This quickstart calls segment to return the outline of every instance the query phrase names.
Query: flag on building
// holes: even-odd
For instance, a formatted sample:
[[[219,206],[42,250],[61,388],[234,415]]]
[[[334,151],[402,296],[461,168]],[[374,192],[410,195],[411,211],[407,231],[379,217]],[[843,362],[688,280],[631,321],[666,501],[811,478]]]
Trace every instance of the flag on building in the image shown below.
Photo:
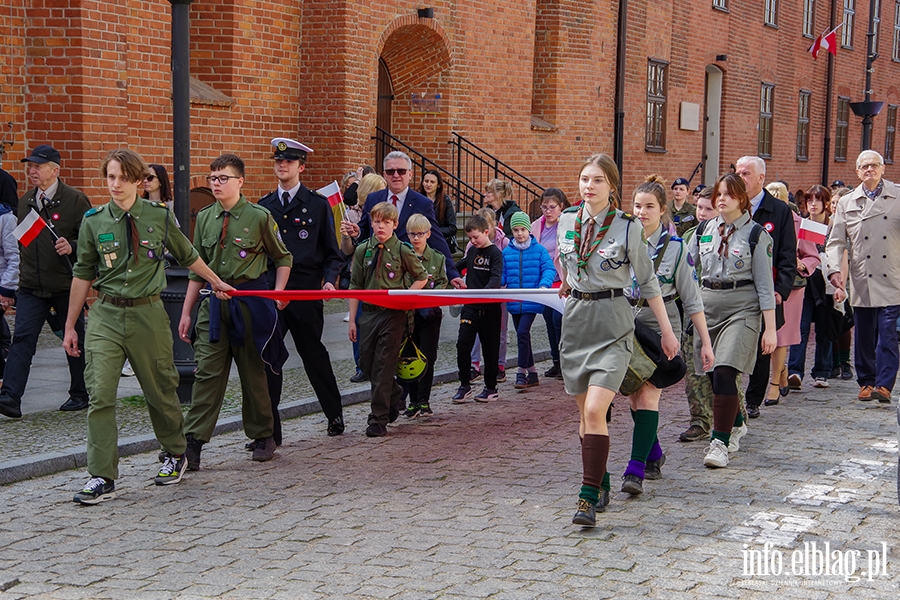
[[[335,180],[332,183],[322,188],[317,190],[317,193],[326,197],[331,207],[334,207],[343,202],[343,200],[339,186]]]
[[[820,50],[824,50],[836,56],[837,46],[836,32],[843,26],[843,23],[829,32],[824,33],[817,37],[809,50],[815,60],[818,56]]]
[[[798,235],[798,239],[810,241],[820,245],[824,245],[827,239],[828,227],[826,224],[816,222],[810,219],[803,218],[801,224]]]
[[[27,247],[47,225],[43,218],[32,208],[29,213],[18,226],[14,229],[13,233],[20,244]]]

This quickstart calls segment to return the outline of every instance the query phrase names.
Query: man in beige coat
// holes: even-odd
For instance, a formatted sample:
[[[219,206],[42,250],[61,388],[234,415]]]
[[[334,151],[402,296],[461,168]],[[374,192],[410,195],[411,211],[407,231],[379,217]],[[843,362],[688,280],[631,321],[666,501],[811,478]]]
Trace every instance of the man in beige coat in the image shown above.
[[[883,178],[885,166],[882,156],[875,151],[865,150],[856,158],[857,174],[863,183],[840,199],[833,217],[826,248],[828,277],[837,290],[835,300],[842,301],[846,296],[846,286],[840,270],[842,254],[847,250],[849,262],[850,302],[854,309],[855,364],[860,391],[858,397],[862,401],[876,400],[889,404],[900,361],[896,324],[900,311],[900,200],[900,187]]]

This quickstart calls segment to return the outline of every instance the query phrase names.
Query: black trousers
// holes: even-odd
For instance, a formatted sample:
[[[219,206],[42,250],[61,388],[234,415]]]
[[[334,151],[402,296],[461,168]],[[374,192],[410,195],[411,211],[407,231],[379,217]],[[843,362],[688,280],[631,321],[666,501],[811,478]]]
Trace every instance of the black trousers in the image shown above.
[[[16,305],[15,330],[5,368],[3,384],[0,393],[11,396],[15,400],[20,401],[25,390],[30,371],[31,362],[36,350],[38,338],[51,308],[59,315],[63,316],[68,314],[69,293],[65,292],[46,298],[36,296],[25,289],[20,289],[17,296]],[[82,311],[75,324],[75,330],[78,336],[80,353],[78,357],[66,355],[70,376],[69,396],[84,399],[88,398],[84,377],[85,362],[84,349],[84,316]]]
[[[499,304],[492,305],[468,305],[464,306],[460,315],[460,324],[457,345],[457,360],[461,385],[470,385],[471,367],[471,352],[474,345],[476,336],[480,338],[483,356],[482,366],[483,370],[485,388],[497,390],[498,362],[499,358],[501,309]]]
[[[341,395],[333,371],[328,351],[321,341],[324,326],[323,301],[292,301],[279,313],[279,324],[283,335],[290,333],[304,366],[305,371],[326,417],[330,421],[342,415]],[[268,387],[274,420],[273,436],[277,445],[282,443],[281,421],[278,411],[282,393],[283,375],[272,373],[267,367],[266,371]]]
[[[434,373],[434,366],[437,356],[443,312],[437,308],[429,318],[424,318],[419,310],[415,311],[414,324],[412,339],[421,352],[426,356],[427,362],[426,369],[420,378],[407,383],[407,387],[411,405],[429,404],[430,395],[433,383]]]

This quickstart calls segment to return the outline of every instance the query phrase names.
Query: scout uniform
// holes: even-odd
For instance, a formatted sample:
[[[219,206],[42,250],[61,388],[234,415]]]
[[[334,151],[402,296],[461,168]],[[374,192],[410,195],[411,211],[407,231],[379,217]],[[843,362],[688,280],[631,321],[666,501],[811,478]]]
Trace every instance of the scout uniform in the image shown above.
[[[701,294],[715,357],[715,366],[729,366],[744,374],[752,371],[756,362],[757,347],[761,326],[761,311],[775,309],[774,286],[772,275],[772,239],[765,230],[761,230],[755,250],[751,248],[751,233],[760,226],[755,226],[746,211],[729,227],[720,215],[705,223],[704,227],[693,236],[689,248],[692,261],[701,263]],[[699,357],[699,338],[695,337],[695,369],[702,364]],[[727,237],[723,243],[723,231]]]
[[[367,423],[385,426],[396,418],[404,408],[401,388],[395,381],[395,374],[407,320],[406,312],[364,303],[358,319],[359,365],[363,373],[367,375],[371,383],[371,410]],[[406,280],[419,281],[427,278],[425,269],[410,245],[402,242],[394,235],[382,244],[373,236],[357,247],[354,255],[350,286],[351,290],[365,289],[372,290],[407,289]]]
[[[659,284],[647,253],[641,225],[634,217],[616,209],[609,209],[613,214],[604,213],[593,218],[595,234],[582,243],[592,244],[601,234],[602,240],[583,265],[579,265],[578,250],[575,245],[577,208],[573,207],[561,214],[558,230],[559,259],[566,270],[567,282],[572,289],[563,314],[560,348],[561,364],[566,392],[571,395],[584,394],[591,385],[617,391],[624,379],[632,351],[634,324],[633,311],[622,290],[632,285],[632,270],[642,298],[649,299],[660,295]],[[585,211],[582,231],[588,231],[589,219]],[[601,229],[608,220],[608,228],[603,235]]]
[[[222,405],[232,359],[236,363],[241,381],[243,404],[243,424],[247,436],[254,440],[265,439],[273,436],[273,420],[264,365],[255,341],[250,310],[238,299],[223,301],[219,323],[222,339],[214,343],[209,341],[210,324],[210,302],[205,301],[200,304],[195,330],[196,338],[194,345],[197,367],[192,396],[192,405],[185,417],[185,432],[202,444],[210,440]],[[198,212],[195,230],[195,246],[200,256],[223,281],[236,287],[259,282],[261,289],[265,289],[264,276],[269,258],[274,259],[274,267],[291,266],[292,257],[278,236],[277,227],[268,210],[251,203],[242,195],[235,206],[226,212],[218,201]],[[243,345],[229,343],[229,331],[234,325],[226,303],[239,302],[244,325]],[[188,276],[194,281],[203,281],[193,273]]]
[[[88,414],[87,467],[91,476],[118,479],[116,401],[121,369],[126,358],[130,361],[144,393],[155,434],[163,449],[173,455],[181,455],[185,450],[182,410],[175,392],[179,378],[173,359],[173,339],[168,317],[159,294],[167,285],[163,255],[166,248],[184,268],[198,261],[198,254],[175,224],[174,216],[163,204],[138,198],[127,214],[114,202],[91,209],[84,215],[79,238],[77,261],[73,269],[74,277],[92,282],[99,298],[91,307],[85,340],[86,380],[91,399]]]
[[[672,219],[675,226],[677,235],[680,237],[689,229],[693,228],[697,225],[696,210],[695,206],[686,201],[680,209],[675,210],[673,203]]]

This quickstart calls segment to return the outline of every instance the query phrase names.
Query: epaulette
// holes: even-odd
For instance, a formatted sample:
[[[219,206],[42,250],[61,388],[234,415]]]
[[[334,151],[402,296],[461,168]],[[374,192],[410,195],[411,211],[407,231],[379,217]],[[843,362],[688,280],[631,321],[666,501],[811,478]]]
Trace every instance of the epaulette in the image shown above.
[[[96,214],[100,213],[104,209],[106,205],[100,205],[102,206],[93,207],[87,211],[84,215],[84,217],[89,217]]]
[[[410,249],[414,249],[413,245],[409,242],[403,241],[402,240],[400,241],[401,245],[407,246]]]
[[[621,217],[625,218],[632,221],[636,221],[637,217],[633,214],[622,211],[619,211]]]
[[[158,208],[163,208],[167,210],[168,210],[168,206],[164,203],[156,201],[148,201],[150,200],[146,201],[152,206]]]
[[[577,206],[570,206],[563,211],[563,213],[574,213],[578,211],[579,207]]]
[[[205,211],[210,209],[213,208],[218,205],[217,201],[212,203],[202,208],[198,212],[198,214]]]

